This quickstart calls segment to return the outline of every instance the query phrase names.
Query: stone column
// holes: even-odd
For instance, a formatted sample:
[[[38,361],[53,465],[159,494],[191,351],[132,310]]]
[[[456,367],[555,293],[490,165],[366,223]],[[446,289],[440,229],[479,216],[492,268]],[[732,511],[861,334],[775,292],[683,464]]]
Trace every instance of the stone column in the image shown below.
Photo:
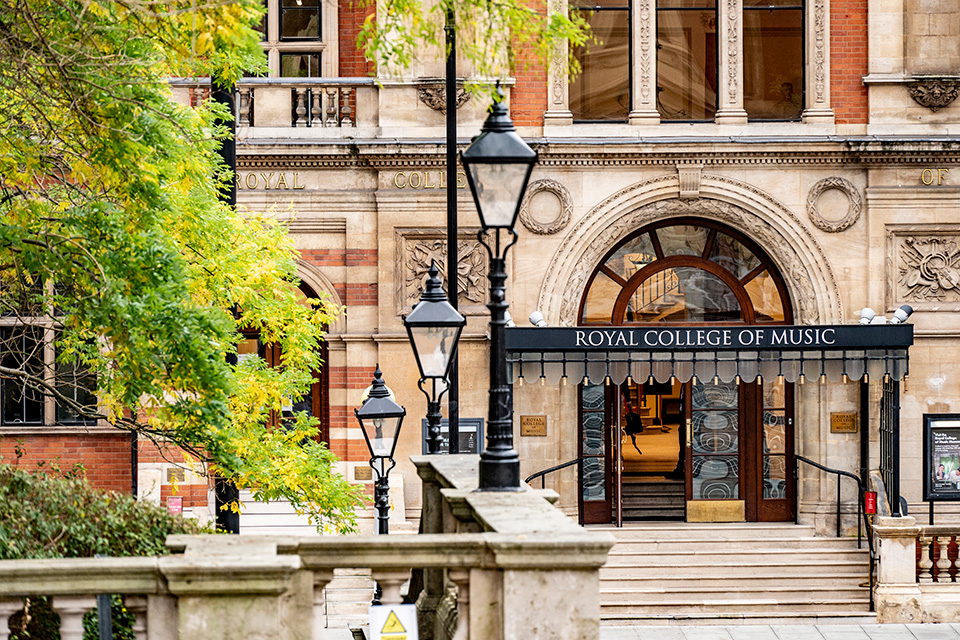
[[[83,640],[83,616],[97,606],[95,596],[57,596],[52,599],[52,608],[61,618],[60,632],[61,640]]]
[[[718,55],[717,104],[718,109],[714,121],[719,124],[746,124],[747,114],[743,107],[743,79],[742,56],[743,25],[742,20],[742,0],[720,0],[718,4],[717,21]]]
[[[547,80],[547,108],[544,114],[544,126],[557,125],[573,125],[573,115],[569,108],[569,78],[567,58],[569,43],[565,40],[556,45],[548,61]],[[549,0],[549,14],[561,13],[566,14],[568,10],[568,0]]]
[[[0,598],[0,640],[8,640],[9,636],[9,618],[18,611],[23,608],[23,601],[19,598]]]
[[[802,114],[802,122],[834,124],[834,113],[830,105],[829,42],[830,37],[829,24],[829,8],[826,0],[812,0],[806,3],[806,58],[805,63],[806,73],[805,108]]]
[[[879,623],[916,623],[922,621],[922,595],[916,576],[916,540],[921,531],[913,517],[904,517],[900,518],[877,516],[874,525],[879,559],[875,597],[877,617]]]
[[[657,35],[656,0],[637,0],[632,11],[632,41],[633,50],[632,81],[632,110],[629,115],[629,124],[634,125],[656,125],[660,123],[660,116],[657,106]]]

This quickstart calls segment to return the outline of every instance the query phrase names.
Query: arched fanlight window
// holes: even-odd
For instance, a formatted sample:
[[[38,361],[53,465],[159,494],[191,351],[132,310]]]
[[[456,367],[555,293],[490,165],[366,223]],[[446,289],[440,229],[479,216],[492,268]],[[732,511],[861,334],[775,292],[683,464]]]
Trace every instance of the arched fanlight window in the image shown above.
[[[735,323],[792,323],[792,311],[783,280],[772,261],[757,245],[738,232],[713,222],[688,218],[664,221],[646,227],[628,237],[606,255],[592,275],[581,303],[580,324],[627,324],[657,322],[690,324],[712,322]]]

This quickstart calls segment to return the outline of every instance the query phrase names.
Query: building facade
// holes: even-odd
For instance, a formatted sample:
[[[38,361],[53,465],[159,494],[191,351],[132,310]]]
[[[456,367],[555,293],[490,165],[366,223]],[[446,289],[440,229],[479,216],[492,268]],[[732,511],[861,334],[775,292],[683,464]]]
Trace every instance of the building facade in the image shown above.
[[[576,459],[584,461],[546,476],[564,511],[589,523],[646,517],[704,520],[798,520],[831,529],[836,499],[836,481],[806,465],[795,482],[792,471],[797,455],[843,471],[885,470],[882,421],[892,418],[884,384],[898,384],[900,491],[914,510],[922,501],[922,427],[924,414],[960,412],[960,269],[960,17],[956,3],[913,0],[609,1],[587,14],[602,43],[579,53],[584,74],[568,82],[559,55],[505,80],[512,117],[522,135],[539,153],[507,264],[507,300],[517,325],[539,310],[550,327],[680,327],[700,332],[700,348],[730,329],[856,325],[865,306],[888,317],[903,304],[913,307],[909,371],[881,369],[878,377],[852,363],[784,373],[782,349],[776,371],[714,368],[711,376],[639,368],[619,377],[530,375],[514,367],[515,442],[523,476]],[[378,364],[407,415],[398,448],[398,467],[391,476],[394,522],[415,523],[420,505],[419,482],[409,456],[422,454],[426,402],[417,387],[417,367],[401,321],[420,296],[432,259],[446,265],[446,194],[442,61],[428,55],[402,76],[379,76],[354,45],[365,11],[323,0],[269,0],[263,36],[272,76],[238,84],[237,184],[239,204],[280,218],[296,240],[305,294],[324,294],[346,311],[328,331],[326,362],[311,397],[311,410],[325,421],[324,435],[349,479],[369,483],[368,452],[353,413]],[[487,255],[476,239],[479,224],[463,173],[459,173],[458,307],[469,321],[460,345],[461,443],[480,446],[487,410]],[[106,486],[131,486],[135,469],[140,493],[163,500],[178,479],[187,509],[208,510],[206,480],[177,470],[141,446],[138,465],[106,470],[88,462],[92,480]],[[126,436],[61,427],[3,425],[4,431],[30,437],[29,452],[61,451],[100,438],[123,459]],[[488,105],[466,94],[457,97],[461,149],[477,133]],[[645,482],[676,498],[654,511],[640,511],[629,489]],[[203,99],[203,86],[176,83],[179,100]],[[664,344],[672,362],[697,351]],[[574,2],[555,0],[549,11],[583,10]],[[849,486],[843,493],[846,513],[855,513],[855,495]],[[641,360],[655,349],[624,349]]]

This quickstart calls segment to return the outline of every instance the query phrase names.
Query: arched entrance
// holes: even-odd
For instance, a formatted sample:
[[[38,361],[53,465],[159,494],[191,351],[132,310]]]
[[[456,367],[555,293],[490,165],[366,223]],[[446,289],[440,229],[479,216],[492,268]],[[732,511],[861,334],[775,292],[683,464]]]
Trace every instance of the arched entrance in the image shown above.
[[[732,380],[642,381],[628,379],[622,384],[580,385],[580,454],[584,459],[581,487],[581,512],[586,523],[626,519],[656,519],[777,521],[793,519],[795,487],[791,476],[793,449],[793,385],[780,378],[743,382],[738,377]],[[625,237],[607,252],[588,279],[579,310],[579,326],[633,326],[660,323],[711,327],[792,324],[793,314],[785,281],[765,251],[748,237],[716,221],[685,217],[657,221]]]

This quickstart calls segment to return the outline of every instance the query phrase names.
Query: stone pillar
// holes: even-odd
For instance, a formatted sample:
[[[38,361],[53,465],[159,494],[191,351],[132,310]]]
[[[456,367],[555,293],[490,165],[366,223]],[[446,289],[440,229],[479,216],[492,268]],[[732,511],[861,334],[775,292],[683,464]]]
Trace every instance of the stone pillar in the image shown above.
[[[313,632],[312,634],[313,640],[321,640],[325,637],[324,630],[326,623],[325,588],[332,579],[334,575],[333,570],[312,571],[313,579]]]
[[[573,115],[569,108],[569,78],[567,58],[569,43],[565,40],[555,46],[548,61],[547,80],[547,108],[544,114],[544,126],[557,125],[573,125]],[[568,10],[568,0],[549,0],[549,13],[554,14],[560,13],[565,15]]]
[[[83,640],[83,616],[97,606],[95,596],[57,596],[52,599],[52,608],[61,618],[60,632],[61,640]]]
[[[9,636],[9,618],[18,611],[23,608],[23,601],[19,598],[0,598],[0,640],[8,640]]]
[[[875,518],[874,531],[878,545],[877,550],[879,557],[875,598],[878,623],[914,623],[921,622],[922,598],[920,588],[916,576],[916,541],[920,531],[913,516],[900,518],[879,516]]]
[[[632,11],[632,39],[634,62],[632,66],[632,110],[629,115],[629,124],[634,125],[656,125],[660,123],[660,116],[657,106],[657,35],[656,0],[637,0]]]
[[[717,106],[715,121],[719,124],[746,124],[747,114],[743,107],[743,84],[742,51],[743,30],[742,15],[742,0],[720,0],[718,4],[717,21],[718,55]]]
[[[806,13],[805,20],[806,26],[806,67],[805,108],[802,114],[802,122],[834,124],[834,113],[830,105],[829,47],[830,33],[829,9],[827,0],[812,0],[806,3]]]

